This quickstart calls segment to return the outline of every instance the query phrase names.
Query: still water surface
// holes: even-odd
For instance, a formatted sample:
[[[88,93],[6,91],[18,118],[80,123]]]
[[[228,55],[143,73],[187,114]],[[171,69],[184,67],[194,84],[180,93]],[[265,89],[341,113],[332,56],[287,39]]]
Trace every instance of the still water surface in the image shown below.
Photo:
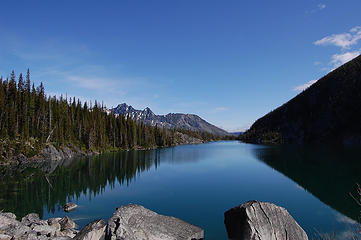
[[[80,205],[76,210],[68,214],[78,225],[83,226],[92,220],[101,218],[106,219],[110,218],[116,207],[130,203],[140,204],[158,213],[177,217],[203,228],[207,239],[226,239],[226,233],[223,221],[223,212],[247,200],[269,201],[286,208],[306,231],[311,239],[315,234],[336,233],[337,239],[343,239],[356,230],[355,221],[359,217],[360,209],[350,196],[350,192],[355,194],[356,182],[361,183],[361,149],[329,146],[306,147],[294,146],[285,146],[281,147],[246,144],[235,141],[226,141],[195,145],[188,145],[145,151],[134,151],[104,154],[91,158],[78,159],[44,166],[42,170],[26,170],[16,176],[4,170],[0,184],[0,209],[15,212],[19,217],[31,212],[37,212],[44,218],[64,216],[61,206],[68,201],[72,201]]]

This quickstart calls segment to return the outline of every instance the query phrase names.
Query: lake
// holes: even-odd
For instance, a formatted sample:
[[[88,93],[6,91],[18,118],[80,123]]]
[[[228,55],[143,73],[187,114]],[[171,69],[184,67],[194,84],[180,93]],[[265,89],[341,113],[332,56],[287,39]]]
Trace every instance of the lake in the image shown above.
[[[68,160],[62,162],[45,164],[41,169],[24,169],[20,172],[2,169],[0,188],[0,209],[16,213],[20,217],[31,212],[37,212],[44,218],[61,217],[67,214],[62,211],[62,205],[69,201],[77,203],[80,207],[68,214],[78,225],[83,226],[92,220],[102,218],[106,220],[111,217],[116,207],[130,203],[140,204],[160,214],[174,216],[205,229],[205,239],[227,239],[223,215],[225,211],[246,201],[253,200],[267,201],[285,207],[307,233],[310,239],[318,234],[335,233],[338,239],[344,239],[356,230],[355,220],[359,220],[360,208],[349,194],[356,196],[356,183],[361,183],[361,148],[333,146],[266,146],[241,143],[237,141],[224,141],[197,145],[188,145],[150,150],[128,151],[102,154],[94,157]]]

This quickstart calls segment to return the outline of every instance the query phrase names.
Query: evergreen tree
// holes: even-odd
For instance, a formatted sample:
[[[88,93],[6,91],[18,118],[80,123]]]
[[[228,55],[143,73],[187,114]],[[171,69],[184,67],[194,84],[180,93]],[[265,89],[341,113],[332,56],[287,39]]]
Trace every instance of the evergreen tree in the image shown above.
[[[111,148],[115,149],[150,148],[158,146],[169,146],[175,144],[177,137],[177,132],[205,140],[217,139],[212,134],[181,129],[168,129],[150,126],[132,119],[130,116],[116,116],[112,113],[108,114],[103,103],[101,105],[96,101],[89,106],[87,102],[82,103],[78,100],[60,96],[60,98],[45,96],[45,90],[42,83],[37,87],[30,81],[30,72],[28,69],[25,82],[21,73],[17,82],[14,70],[10,76],[10,80],[6,79],[0,78],[0,138],[3,139],[28,141],[32,139],[36,141],[40,146],[48,143],[52,143],[58,146],[64,145],[73,144],[85,150],[96,151],[104,151]]]

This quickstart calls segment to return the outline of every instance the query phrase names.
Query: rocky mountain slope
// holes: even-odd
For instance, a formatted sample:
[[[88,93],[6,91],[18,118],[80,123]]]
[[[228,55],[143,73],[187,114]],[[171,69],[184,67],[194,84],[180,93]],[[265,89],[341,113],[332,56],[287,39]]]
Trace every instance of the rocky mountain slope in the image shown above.
[[[296,143],[300,144],[309,143],[330,143],[361,144],[361,56],[359,56],[326,75],[301,93],[283,105],[256,121],[246,133],[240,136],[240,139],[246,142],[259,143]]]
[[[125,116],[129,115],[132,119],[136,119],[138,121],[142,121],[146,124],[154,126],[157,125],[160,127],[173,128],[181,128],[189,130],[198,131],[203,131],[222,136],[228,135],[228,132],[213,125],[204,120],[198,116],[193,114],[170,113],[166,115],[155,115],[148,107],[143,110],[137,110],[130,106],[124,103],[123,103],[110,110],[116,114],[120,114]]]

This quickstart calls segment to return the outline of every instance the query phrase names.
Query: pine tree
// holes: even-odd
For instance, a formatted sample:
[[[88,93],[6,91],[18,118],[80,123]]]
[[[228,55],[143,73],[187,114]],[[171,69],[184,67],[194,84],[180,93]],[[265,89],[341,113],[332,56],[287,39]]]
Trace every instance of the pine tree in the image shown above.
[[[0,81],[0,137],[4,135],[4,116],[6,111],[5,110],[6,99],[5,96],[5,87],[3,83],[3,79],[1,76]]]
[[[19,76],[17,83],[15,73],[13,70],[9,79],[4,80],[0,77],[0,139],[18,140],[35,142],[29,138],[34,138],[39,145],[50,143],[54,143],[58,146],[70,144],[74,144],[86,150],[97,151],[102,151],[112,148],[117,148],[130,149],[140,147],[149,148],[157,146],[169,146],[174,144],[176,137],[176,132],[180,132],[195,137],[205,139],[214,139],[213,135],[207,133],[197,132],[181,129],[168,129],[150,126],[132,119],[130,116],[115,116],[113,113],[107,114],[103,103],[100,105],[98,101],[94,101],[94,107],[90,102],[90,108],[86,101],[83,106],[80,100],[66,98],[46,97],[44,87],[42,83],[35,88],[35,84],[30,81],[30,71],[27,70],[25,85],[22,73]]]
[[[8,109],[8,114],[9,112],[8,119],[8,133],[10,138],[15,138],[17,131],[18,123],[16,117],[16,110],[17,90],[15,78],[15,73],[16,72],[12,71],[9,84],[8,101],[7,99]]]

